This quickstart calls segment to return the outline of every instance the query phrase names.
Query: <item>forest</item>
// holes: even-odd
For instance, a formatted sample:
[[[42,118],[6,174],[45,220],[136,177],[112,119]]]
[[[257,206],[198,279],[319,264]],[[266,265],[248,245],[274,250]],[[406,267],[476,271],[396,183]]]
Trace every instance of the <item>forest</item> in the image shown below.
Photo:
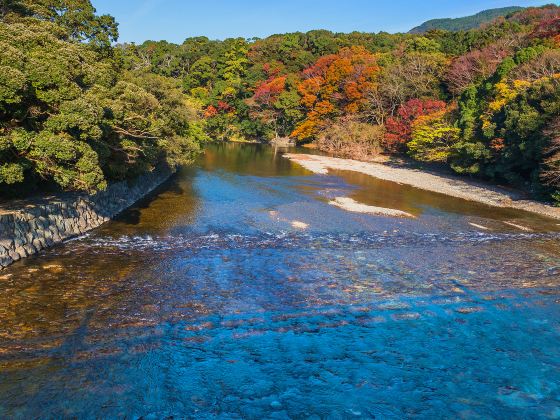
[[[205,138],[195,102],[185,95],[180,81],[148,71],[134,71],[125,67],[121,51],[112,45],[118,38],[117,24],[111,16],[98,16],[89,0],[35,0],[13,1],[9,0],[0,7],[0,141],[0,192],[8,196],[20,196],[31,192],[60,189],[93,192],[105,189],[108,182],[130,178],[163,164],[174,166],[190,162],[200,148],[200,144]]]
[[[53,185],[69,190],[102,190],[109,181],[133,177],[160,164],[178,165],[189,162],[206,141],[268,141],[286,137],[338,156],[369,160],[381,154],[449,167],[457,173],[523,187],[539,198],[560,200],[560,7],[552,5],[523,9],[469,31],[432,30],[422,34],[334,33],[324,30],[276,35],[261,39],[232,38],[219,41],[201,37],[189,38],[179,45],[163,41],[147,41],[142,44],[117,44],[117,23],[109,16],[98,16],[88,0],[9,1],[1,8],[0,43],[4,52],[0,59],[0,192],[5,193]]]
[[[479,28],[484,24],[500,17],[505,16],[523,9],[523,7],[515,6],[489,9],[479,12],[473,15],[455,18],[445,18],[428,20],[420,25],[411,29],[408,33],[422,33],[430,31],[428,30],[438,29],[450,31],[463,31]]]

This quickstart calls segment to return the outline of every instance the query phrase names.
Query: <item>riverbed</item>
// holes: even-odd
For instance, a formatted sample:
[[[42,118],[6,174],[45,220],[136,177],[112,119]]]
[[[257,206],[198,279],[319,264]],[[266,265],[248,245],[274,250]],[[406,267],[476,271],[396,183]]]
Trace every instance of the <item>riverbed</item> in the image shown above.
[[[182,170],[149,197],[99,229],[14,264],[0,273],[0,417],[26,418],[141,418],[404,418],[480,417],[511,418],[560,417],[560,227],[556,220],[518,210],[493,207],[374,178],[363,173],[335,170],[318,175],[283,157],[280,150],[258,145],[223,144],[210,146],[194,167]],[[338,196],[367,206],[392,209],[412,217],[399,217],[353,212],[332,204]]]

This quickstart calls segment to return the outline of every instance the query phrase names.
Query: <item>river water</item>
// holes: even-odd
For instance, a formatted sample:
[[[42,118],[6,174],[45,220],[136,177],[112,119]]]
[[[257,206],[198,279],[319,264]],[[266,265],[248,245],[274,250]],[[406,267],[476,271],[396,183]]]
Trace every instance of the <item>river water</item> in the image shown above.
[[[0,271],[0,417],[33,418],[293,418],[560,418],[560,226],[555,221],[516,211],[496,209],[346,172],[315,175],[281,157],[281,153],[265,146],[224,144],[210,147],[193,168],[182,170],[150,197],[100,229]],[[331,198],[347,196],[366,204],[393,208],[413,213],[416,219],[399,219],[352,213],[328,204]],[[504,222],[532,229],[527,232]]]

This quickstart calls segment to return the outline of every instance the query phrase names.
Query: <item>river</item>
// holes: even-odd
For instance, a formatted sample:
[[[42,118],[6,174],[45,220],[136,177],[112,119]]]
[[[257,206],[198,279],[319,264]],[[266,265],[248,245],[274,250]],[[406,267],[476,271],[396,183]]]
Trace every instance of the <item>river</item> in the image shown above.
[[[17,263],[0,273],[0,417],[24,418],[279,418],[511,418],[560,417],[560,227],[556,221],[517,211],[492,208],[348,172],[315,175],[282,157],[280,152],[266,146],[223,144],[210,146],[194,167],[180,171],[154,194],[98,230]],[[362,203],[398,209],[415,214],[415,219],[389,218],[349,212],[329,204],[330,198],[348,196]],[[505,221],[531,228],[524,232]]]

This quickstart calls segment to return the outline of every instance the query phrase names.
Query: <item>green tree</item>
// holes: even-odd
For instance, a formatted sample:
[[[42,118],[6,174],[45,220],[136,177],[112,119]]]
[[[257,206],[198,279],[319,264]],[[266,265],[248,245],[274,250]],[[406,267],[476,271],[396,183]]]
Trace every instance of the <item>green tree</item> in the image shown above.
[[[454,147],[457,143],[459,139],[460,130],[449,123],[449,116],[444,110],[436,113],[418,117],[413,125],[412,132],[412,139],[407,145],[410,156],[417,160],[429,162],[447,162],[452,153]]]
[[[96,10],[89,0],[4,0],[0,12],[0,17],[4,20],[8,18],[10,14],[21,16],[27,16],[51,22],[64,29],[71,38],[80,41],[89,41],[101,46],[107,47],[118,38],[118,26],[113,17],[108,15],[97,15]]]
[[[88,17],[93,12],[88,2],[42,2],[32,4],[22,3],[22,13],[13,3],[0,22],[0,47],[4,49],[0,61],[0,191],[7,191],[9,185],[56,184],[63,189],[93,191],[104,189],[109,181],[133,176],[162,164],[173,166],[189,162],[205,139],[200,106],[183,94],[180,81],[143,71],[131,72],[123,71],[120,53],[106,43],[101,49],[98,35],[86,35],[85,26],[74,25],[81,13]],[[53,9],[58,17],[47,18]],[[71,31],[70,26],[83,29]],[[38,8],[29,12],[31,6]]]

